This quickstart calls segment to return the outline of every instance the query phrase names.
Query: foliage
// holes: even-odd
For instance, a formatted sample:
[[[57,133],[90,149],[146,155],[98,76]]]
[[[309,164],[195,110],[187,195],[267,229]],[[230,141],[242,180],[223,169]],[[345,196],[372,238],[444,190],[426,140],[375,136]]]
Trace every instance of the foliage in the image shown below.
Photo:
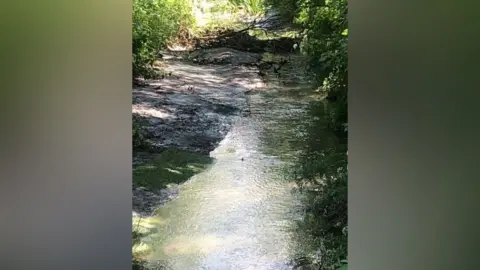
[[[194,24],[194,19],[192,13],[192,6],[190,0],[133,0],[132,31],[132,58],[133,75],[149,77],[153,75],[151,65],[156,59],[161,49],[163,49],[167,42],[176,36],[182,29],[186,29],[190,27]]]
[[[334,109],[331,118],[334,128],[341,129],[343,124],[347,122],[348,65],[348,56],[347,47],[348,37],[347,16],[348,6],[346,0],[326,0],[323,5],[315,1],[304,3],[304,8],[297,18],[297,21],[303,23],[306,29],[304,39],[302,43],[302,49],[311,59],[311,69],[317,74],[317,78],[321,85],[320,89],[329,98],[335,101],[336,105]]]

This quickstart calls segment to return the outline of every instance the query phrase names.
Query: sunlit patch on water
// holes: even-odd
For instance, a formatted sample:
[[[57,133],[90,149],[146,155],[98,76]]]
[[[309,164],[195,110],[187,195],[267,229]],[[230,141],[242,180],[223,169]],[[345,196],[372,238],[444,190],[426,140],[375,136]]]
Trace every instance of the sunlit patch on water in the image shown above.
[[[196,238],[181,236],[177,238],[172,239],[172,243],[165,246],[163,250],[167,256],[173,256],[192,254],[207,254],[214,251],[218,248],[227,244],[228,238],[227,240],[217,237],[213,235],[207,235],[203,236],[197,237]],[[230,241],[230,245],[234,242]]]

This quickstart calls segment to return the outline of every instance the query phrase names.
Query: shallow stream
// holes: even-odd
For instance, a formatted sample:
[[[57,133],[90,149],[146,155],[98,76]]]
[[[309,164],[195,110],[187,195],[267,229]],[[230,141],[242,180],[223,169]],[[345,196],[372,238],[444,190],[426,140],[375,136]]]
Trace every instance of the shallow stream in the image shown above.
[[[307,241],[296,234],[296,222],[302,218],[302,206],[292,178],[286,171],[296,152],[296,145],[303,139],[303,124],[308,117],[305,111],[307,105],[312,100],[310,86],[291,83],[287,86],[277,82],[270,82],[268,91],[261,91],[244,95],[248,114],[237,115],[233,118],[231,127],[216,149],[209,154],[214,160],[206,169],[190,178],[186,184],[180,185],[179,197],[167,203],[157,211],[155,216],[142,223],[153,232],[141,240],[152,250],[146,258],[153,264],[159,261],[168,265],[167,269],[184,270],[207,269],[211,270],[236,269],[274,270],[291,269],[290,262]]]

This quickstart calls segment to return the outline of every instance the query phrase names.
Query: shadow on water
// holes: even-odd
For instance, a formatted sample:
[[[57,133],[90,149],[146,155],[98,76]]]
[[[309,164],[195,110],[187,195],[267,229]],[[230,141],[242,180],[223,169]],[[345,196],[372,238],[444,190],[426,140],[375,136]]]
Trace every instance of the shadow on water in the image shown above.
[[[348,176],[347,167],[348,155],[347,134],[346,130],[332,129],[332,104],[320,102],[313,102],[308,109],[310,120],[306,122],[306,136],[298,143],[299,153],[294,164],[294,174],[300,187],[304,190],[305,197],[304,202],[306,206],[305,218],[299,224],[298,230],[300,237],[308,240],[305,246],[315,247],[316,250],[301,250],[297,256],[295,263],[303,269],[313,269],[322,270],[334,267],[340,269],[346,265],[342,262],[347,258],[348,231],[347,227],[348,217]]]
[[[179,184],[184,182],[190,178],[206,169],[214,161],[211,157],[197,153],[175,149],[167,149],[154,155],[150,155],[150,159],[147,163],[137,166],[133,171],[133,181],[139,185],[151,189],[162,189],[172,184]]]

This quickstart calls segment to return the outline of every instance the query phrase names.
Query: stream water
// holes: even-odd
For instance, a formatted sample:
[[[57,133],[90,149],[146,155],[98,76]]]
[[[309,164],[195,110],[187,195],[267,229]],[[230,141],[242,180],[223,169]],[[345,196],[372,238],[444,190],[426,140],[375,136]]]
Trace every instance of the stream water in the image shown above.
[[[151,222],[157,232],[143,239],[153,248],[147,259],[152,263],[159,261],[167,264],[167,269],[182,270],[195,270],[199,269],[220,270],[238,269],[273,270],[291,269],[290,262],[301,248],[305,248],[306,241],[296,234],[296,222],[302,218],[302,206],[298,193],[294,192],[295,186],[285,170],[296,155],[296,146],[303,138],[302,125],[307,117],[305,109],[311,100],[309,86],[292,84],[288,86],[272,83],[268,91],[247,95],[247,102],[250,113],[246,116],[237,116],[230,130],[215,150],[209,154],[215,160],[206,170],[194,176],[180,188],[179,197],[160,208]]]

